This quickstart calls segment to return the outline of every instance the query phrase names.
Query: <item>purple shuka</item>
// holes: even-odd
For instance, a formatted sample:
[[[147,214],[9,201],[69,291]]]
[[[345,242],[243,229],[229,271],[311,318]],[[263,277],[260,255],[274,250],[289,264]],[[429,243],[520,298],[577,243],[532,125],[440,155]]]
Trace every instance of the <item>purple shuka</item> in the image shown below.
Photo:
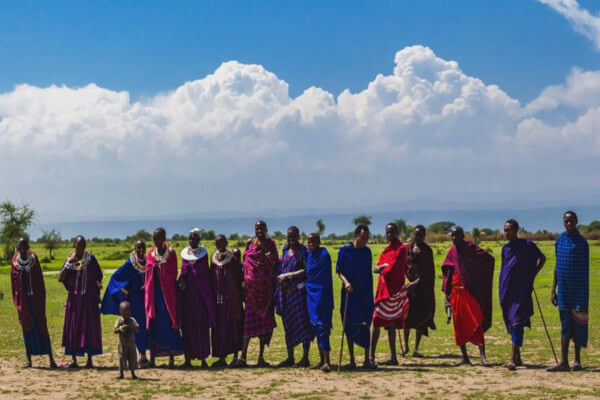
[[[217,357],[223,357],[242,350],[244,327],[244,313],[242,299],[242,289],[243,276],[240,261],[230,250],[221,253],[217,250],[213,256],[210,271],[212,285],[214,292],[216,307],[216,325],[212,332],[212,356]]]
[[[193,250],[187,247],[181,252],[182,262],[182,267],[179,279],[185,284],[185,289],[178,289],[178,306],[180,310],[181,326],[183,337],[185,358],[189,360],[194,359],[205,360],[210,354],[210,328],[215,326],[215,315],[213,297],[210,281],[207,250],[203,247]]]
[[[505,244],[502,249],[502,265],[499,280],[499,296],[503,314],[504,321],[509,334],[511,331],[511,327],[518,324],[525,326],[530,326],[530,317],[534,314],[532,298],[533,283],[538,270],[538,260],[543,256],[536,244],[529,240],[525,239],[516,239]]]
[[[97,283],[102,281],[103,275],[99,265],[95,257],[86,251],[79,265],[73,267],[65,262],[66,276],[62,282],[68,292],[65,310],[62,344],[67,355],[80,356],[85,354],[94,355],[102,353],[102,342],[99,306],[100,298],[100,289]]]

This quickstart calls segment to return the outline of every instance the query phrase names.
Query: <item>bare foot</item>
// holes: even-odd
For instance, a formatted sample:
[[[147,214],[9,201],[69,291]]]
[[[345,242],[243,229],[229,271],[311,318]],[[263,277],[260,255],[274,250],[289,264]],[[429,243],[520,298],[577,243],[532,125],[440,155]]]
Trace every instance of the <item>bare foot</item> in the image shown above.
[[[256,365],[256,366],[261,368],[265,368],[270,366],[270,364],[263,359],[259,359]]]
[[[482,358],[481,361],[480,365],[483,367],[491,367],[491,364],[486,358]]]
[[[58,367],[55,361],[53,359],[50,363],[50,367],[51,369],[55,369],[58,368]]]
[[[30,362],[25,362],[27,363],[23,364],[22,368],[25,369],[30,368],[32,367],[32,363]]]
[[[550,372],[569,372],[570,370],[570,366],[566,363],[561,363],[553,367],[547,368],[547,371]]]
[[[347,364],[343,367],[348,370],[352,370],[356,369],[356,364],[355,362],[351,362]]]
[[[372,360],[366,360],[363,364],[363,368],[367,369],[371,369],[373,370],[378,368],[377,364]]]
[[[238,359],[234,361],[233,361],[230,366],[232,368],[245,368],[247,367],[247,363],[246,360],[242,359]]]
[[[516,370],[516,366],[514,362],[510,361],[504,366],[509,370],[511,371],[515,371]]]
[[[412,357],[417,358],[424,358],[424,356],[420,353],[416,351],[414,351],[412,355]]]
[[[310,369],[314,369],[312,370],[320,369],[324,366],[323,363],[319,363],[314,365],[313,365],[308,368]]]
[[[181,366],[182,369],[188,369],[192,368],[192,366],[191,361],[185,361]],[[170,364],[169,363],[169,368],[172,368]]]
[[[329,364],[325,364],[320,368],[323,372],[328,373],[331,371],[331,368]]]
[[[311,365],[310,364],[308,359],[301,359],[298,363],[294,364],[294,367],[297,368],[307,368]]]
[[[294,360],[289,358],[282,361],[277,364],[276,365],[277,368],[288,367],[290,367],[294,365]],[[260,359],[259,362],[260,364]]]
[[[582,364],[577,362],[575,363],[574,364],[572,368],[572,371],[578,372],[576,371],[582,371],[583,369],[582,365],[580,365]]]
[[[524,365],[522,360],[521,358],[517,358],[519,359],[515,360],[515,366],[520,367],[518,366],[522,366]]]
[[[465,366],[470,366],[472,365],[469,359],[465,359],[463,358],[458,362],[453,364],[453,366],[458,367],[458,366],[462,366],[467,365]]]
[[[391,366],[398,366],[399,364],[398,360],[396,359],[390,359],[382,363],[382,365]]]
[[[92,362],[87,362],[84,367],[86,369],[93,369],[94,367]]]
[[[67,368],[70,369],[75,369],[79,368],[79,367],[76,361],[74,361],[70,363]]]

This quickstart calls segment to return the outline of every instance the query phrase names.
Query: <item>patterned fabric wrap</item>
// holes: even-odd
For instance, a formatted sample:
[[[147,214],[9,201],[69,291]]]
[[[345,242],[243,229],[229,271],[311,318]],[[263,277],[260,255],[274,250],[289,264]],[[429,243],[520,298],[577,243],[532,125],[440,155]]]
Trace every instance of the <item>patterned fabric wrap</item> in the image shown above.
[[[586,239],[577,231],[571,233],[565,232],[558,237],[555,244],[556,260],[556,271],[558,290],[557,296],[559,310],[576,310],[587,311],[589,303],[589,248]]]
[[[310,341],[314,338],[314,333],[311,326],[307,310],[306,299],[305,278],[285,281],[283,284],[277,283],[275,289],[275,302],[277,314],[281,316],[285,332],[286,346],[291,349],[300,343]],[[305,268],[307,254],[307,250],[305,246],[301,244],[298,252],[290,254],[288,245],[284,246],[276,274],[277,276],[288,273],[297,271]]]
[[[588,337],[588,317],[586,312],[579,312],[571,310],[560,310],[561,331],[561,335],[574,341],[575,345],[583,347],[587,347]]]

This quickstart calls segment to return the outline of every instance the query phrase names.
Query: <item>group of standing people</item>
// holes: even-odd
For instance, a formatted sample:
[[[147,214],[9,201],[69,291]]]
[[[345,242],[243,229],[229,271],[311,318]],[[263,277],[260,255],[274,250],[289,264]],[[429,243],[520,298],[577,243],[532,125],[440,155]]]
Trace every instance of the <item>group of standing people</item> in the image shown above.
[[[238,249],[228,249],[226,236],[218,235],[215,240],[216,250],[212,257],[200,243],[201,230],[190,231],[188,245],[181,252],[181,269],[179,273],[177,252],[167,243],[165,229],[159,228],[153,232],[153,246],[147,253],[144,241],[137,241],[129,258],[112,276],[103,297],[101,293],[103,275],[97,260],[86,248],[86,239],[79,235],[58,276],[68,292],[65,308],[62,345],[73,360],[68,367],[77,368],[77,356],[87,356],[86,368],[93,367],[93,356],[102,353],[100,313],[121,315],[115,326],[115,332],[120,334],[119,356],[129,359],[133,375],[136,346],[141,367],[155,367],[157,357],[169,357],[169,367],[174,367],[174,356],[184,354],[184,367],[190,367],[192,360],[199,360],[204,368],[210,355],[218,359],[212,366],[246,368],[248,347],[252,338],[259,338],[258,366],[268,366],[263,354],[276,326],[274,313],[281,315],[288,357],[277,366],[309,367],[310,344],[316,339],[320,356],[319,363],[311,367],[331,371],[330,346],[334,300],[331,257],[316,233],[310,234],[305,245],[301,243],[298,227],[290,227],[280,256],[275,241],[268,237],[266,222],[255,223],[255,236],[248,241],[243,256]],[[403,330],[402,355],[408,354],[410,330],[416,330],[413,357],[422,357],[418,347],[422,338],[435,328],[434,261],[432,250],[425,241],[426,231],[422,225],[415,227],[411,241],[405,245],[399,238],[397,225],[390,223],[385,228],[388,243],[374,267],[369,242],[369,227],[357,225],[352,241],[339,249],[336,272],[342,284],[339,310],[350,359],[347,369],[355,368],[354,344],[364,349],[364,368],[377,368],[375,356],[381,328],[387,329],[391,355],[384,365],[398,365],[396,350],[396,331]],[[470,342],[479,347],[482,365],[487,366],[484,334],[491,327],[494,256],[466,238],[463,229],[457,226],[451,230],[452,245],[441,267],[447,322],[453,321],[455,342],[462,354],[461,364],[471,364],[465,345]],[[581,369],[580,349],[587,346],[589,289],[589,249],[586,241],[577,229],[577,215],[569,210],[563,217],[566,230],[556,241],[556,265],[551,301],[559,307],[561,326],[561,361],[549,371],[569,371],[568,350],[571,339],[575,346],[574,370]],[[508,220],[503,229],[508,242],[503,246],[499,290],[504,322],[512,343],[511,355],[506,367],[512,371],[522,364],[520,349],[523,344],[524,328],[531,325],[533,281],[547,259],[532,241],[518,238],[518,221]],[[29,249],[29,241],[22,237],[18,242],[11,268],[13,298],[22,328],[28,367],[33,355],[48,355],[51,367],[55,367],[46,321],[44,280],[37,256]],[[302,345],[302,358],[296,363],[293,349]],[[378,275],[375,296],[373,292],[373,274]],[[121,377],[127,362],[121,363]],[[125,334],[128,325],[135,329]]]

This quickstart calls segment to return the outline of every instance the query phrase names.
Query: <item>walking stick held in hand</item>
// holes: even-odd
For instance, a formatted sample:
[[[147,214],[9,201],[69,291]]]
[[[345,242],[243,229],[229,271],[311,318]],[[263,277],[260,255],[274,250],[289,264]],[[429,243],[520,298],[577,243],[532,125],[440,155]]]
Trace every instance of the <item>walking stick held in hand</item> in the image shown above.
[[[542,311],[537,294],[534,287],[533,287],[533,291],[540,314],[541,319],[548,339],[555,359],[556,364],[558,365],[558,359],[550,336],[548,331]]]
[[[348,301],[349,293],[344,287],[345,293],[345,301],[343,317],[342,331],[341,346],[339,354],[339,360],[338,364],[337,373],[341,372],[340,371],[342,361],[345,330],[347,312],[348,306]]]

